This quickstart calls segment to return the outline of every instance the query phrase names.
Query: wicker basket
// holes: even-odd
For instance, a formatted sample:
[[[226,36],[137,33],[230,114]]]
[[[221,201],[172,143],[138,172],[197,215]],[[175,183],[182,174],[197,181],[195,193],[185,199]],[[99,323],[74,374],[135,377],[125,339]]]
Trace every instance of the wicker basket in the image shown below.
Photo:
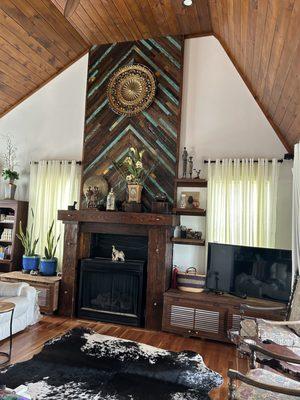
[[[206,275],[201,274],[197,274],[197,272],[196,268],[191,267],[186,270],[186,272],[178,272],[177,275],[177,289],[188,292],[199,293],[203,291],[205,286]]]

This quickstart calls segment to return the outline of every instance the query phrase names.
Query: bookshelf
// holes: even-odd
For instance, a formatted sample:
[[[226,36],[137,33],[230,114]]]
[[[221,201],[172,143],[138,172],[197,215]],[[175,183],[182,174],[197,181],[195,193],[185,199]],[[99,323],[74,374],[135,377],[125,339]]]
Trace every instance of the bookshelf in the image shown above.
[[[0,260],[0,273],[13,271],[22,269],[22,261],[23,249],[21,243],[16,235],[19,230],[19,224],[21,220],[22,222],[23,229],[26,229],[28,213],[28,202],[13,200],[0,200],[0,247],[5,250],[5,258]]]

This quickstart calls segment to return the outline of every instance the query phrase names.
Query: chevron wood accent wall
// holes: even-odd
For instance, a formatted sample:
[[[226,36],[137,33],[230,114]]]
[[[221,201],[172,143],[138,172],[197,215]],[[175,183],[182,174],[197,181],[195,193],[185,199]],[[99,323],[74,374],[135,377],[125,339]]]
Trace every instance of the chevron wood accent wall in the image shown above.
[[[168,36],[157,39],[152,39],[108,45],[95,46],[90,50],[88,77],[85,129],[83,161],[83,182],[91,176],[103,174],[110,186],[114,188],[118,199],[122,201],[126,199],[126,185],[120,175],[113,165],[113,161],[120,162],[127,156],[131,146],[145,150],[145,164],[147,169],[154,168],[145,183],[143,193],[143,204],[146,210],[150,208],[152,200],[156,194],[163,191],[167,194],[169,201],[173,203],[174,189],[174,181],[176,174],[180,124],[181,97],[184,41],[181,37]],[[113,73],[120,67],[137,63],[145,65],[156,75],[157,90],[155,100],[148,109],[137,115],[128,117],[118,115],[111,110],[109,106],[106,92],[108,83]]]

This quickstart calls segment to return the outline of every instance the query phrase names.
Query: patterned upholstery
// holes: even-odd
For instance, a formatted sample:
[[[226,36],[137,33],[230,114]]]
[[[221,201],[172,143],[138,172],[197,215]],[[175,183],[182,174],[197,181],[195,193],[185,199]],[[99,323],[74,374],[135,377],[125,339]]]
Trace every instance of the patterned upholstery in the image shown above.
[[[246,319],[241,322],[241,336],[245,338],[259,338],[262,342],[271,341],[277,344],[290,347],[300,347],[300,339],[297,334],[292,331],[288,326],[284,326],[274,325],[267,323],[264,320],[260,319],[255,320],[251,319]]]
[[[271,341],[277,344],[290,347],[300,347],[300,339],[297,334],[292,331],[289,327],[285,326],[281,326],[269,324],[263,320],[257,319],[258,329],[258,336],[262,342]]]
[[[299,400],[299,397],[294,396],[290,396],[278,393],[275,393],[261,389],[242,383],[238,388],[236,394],[236,400]],[[260,382],[278,386],[287,388],[291,388],[300,389],[300,383],[293,380],[264,369],[249,370],[251,371],[247,375],[248,377]]]
[[[293,299],[291,305],[291,310],[289,318],[290,321],[299,321],[300,319],[300,281],[299,277],[298,277],[295,289],[293,296]],[[290,325],[289,327],[295,331],[299,336],[300,334],[300,325]]]

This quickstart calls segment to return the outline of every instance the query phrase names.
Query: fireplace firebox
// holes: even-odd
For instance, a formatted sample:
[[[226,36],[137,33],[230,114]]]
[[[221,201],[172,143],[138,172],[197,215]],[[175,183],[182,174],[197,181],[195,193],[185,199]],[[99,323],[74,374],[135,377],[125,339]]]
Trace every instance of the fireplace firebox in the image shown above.
[[[144,326],[145,310],[145,292],[146,284],[145,280],[146,274],[145,272],[146,264],[143,260],[128,260],[124,262],[115,262],[110,259],[98,257],[100,258],[86,259],[81,261],[78,309],[78,317],[92,319],[99,321],[130,325],[139,327]]]

